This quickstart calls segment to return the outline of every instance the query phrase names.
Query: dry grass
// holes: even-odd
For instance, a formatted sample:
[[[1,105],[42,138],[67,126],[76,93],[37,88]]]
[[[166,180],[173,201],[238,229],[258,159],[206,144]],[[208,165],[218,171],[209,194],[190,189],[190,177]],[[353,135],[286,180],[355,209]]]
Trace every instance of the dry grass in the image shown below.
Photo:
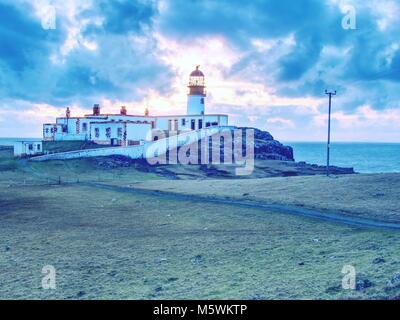
[[[193,194],[214,197],[224,197],[253,200],[284,204],[298,205],[321,210],[328,210],[386,221],[400,222],[400,174],[361,174],[359,175],[347,175],[331,177],[317,176],[255,179],[243,180],[209,180],[175,181],[149,181],[135,184],[135,187],[156,190],[160,190],[186,194]]]
[[[13,186],[0,189],[0,237],[1,249],[0,298],[67,299],[240,299],[348,299],[393,298],[400,295],[400,287],[388,288],[388,281],[398,274],[400,233],[396,232],[364,230],[254,209],[245,209],[232,206],[177,200],[173,198],[140,195],[95,189],[76,184],[56,186]],[[354,264],[360,281],[367,279],[372,283],[371,287],[355,291],[341,290],[342,268],[346,264]],[[41,288],[42,266],[52,264],[57,270],[57,289],[48,291]],[[381,258],[380,264],[373,261]]]

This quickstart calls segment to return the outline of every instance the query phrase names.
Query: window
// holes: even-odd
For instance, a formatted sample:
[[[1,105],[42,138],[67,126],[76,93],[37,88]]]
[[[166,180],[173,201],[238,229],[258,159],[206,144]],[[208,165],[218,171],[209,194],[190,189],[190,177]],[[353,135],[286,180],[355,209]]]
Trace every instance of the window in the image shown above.
[[[50,133],[49,132],[49,129],[47,127],[45,130],[46,134]]]
[[[107,138],[111,138],[111,128],[109,127],[107,128],[106,129],[106,136]]]
[[[28,146],[29,150],[33,150],[33,144],[29,144]]]
[[[210,122],[206,122],[206,127],[210,127],[211,123],[210,125]]]
[[[201,102],[200,100],[201,104],[205,105],[204,104],[204,98],[201,98]]]
[[[118,128],[117,131],[117,136],[120,138],[122,138],[122,128]]]
[[[182,126],[186,126],[186,119],[184,118],[182,119],[181,120],[181,124]]]
[[[87,123],[83,123],[82,126],[82,131],[85,132],[87,131]]]
[[[204,120],[200,119],[198,121],[198,127],[200,130],[203,126],[203,121]]]
[[[37,151],[40,151],[41,149],[41,145],[39,144],[37,144]]]
[[[191,129],[194,130],[195,130],[195,121],[193,118],[191,121]]]
[[[95,128],[95,137],[98,138],[99,138],[99,128]]]

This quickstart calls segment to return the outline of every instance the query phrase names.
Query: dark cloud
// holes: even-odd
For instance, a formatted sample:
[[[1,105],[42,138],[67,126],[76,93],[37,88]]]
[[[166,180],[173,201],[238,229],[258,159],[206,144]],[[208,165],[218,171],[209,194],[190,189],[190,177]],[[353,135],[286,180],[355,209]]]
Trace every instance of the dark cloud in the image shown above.
[[[322,47],[322,43],[318,37],[312,36],[304,36],[296,38],[296,44],[292,52],[285,56],[279,61],[280,66],[279,81],[290,81],[300,79],[305,72],[315,65],[319,58]]]
[[[96,17],[100,18],[102,22],[100,25],[89,23],[84,32],[84,34],[89,35],[95,33],[102,33],[121,34],[125,35],[131,33],[137,33],[141,31],[143,27],[151,25],[153,16],[157,13],[157,9],[155,5],[152,1],[135,1],[120,0],[108,1],[100,0],[102,1],[97,1],[95,6],[82,12],[80,16],[83,18],[87,18],[92,19]]]
[[[156,11],[154,3],[147,1],[118,0],[114,1],[93,1],[93,5],[80,14],[78,19],[89,21],[86,27],[76,39],[78,43],[65,55],[60,51],[68,36],[68,29],[73,25],[62,12],[57,12],[57,28],[53,30],[43,30],[40,19],[33,14],[33,8],[21,2],[0,1],[0,93],[1,99],[14,98],[39,103],[47,103],[59,106],[75,103],[89,105],[103,98],[114,99],[141,99],[148,87],[163,92],[168,91],[170,83],[168,78],[171,74],[157,54],[155,41],[150,31],[152,18]],[[89,40],[97,46],[96,50],[90,50],[83,44]],[[103,23],[99,25],[92,22],[99,20]]]
[[[290,0],[283,0],[279,1],[269,0],[242,1],[236,0],[206,1],[195,1],[178,0],[167,2],[158,21],[161,30],[166,34],[187,38],[197,37],[207,35],[222,35],[228,38],[238,45],[246,46],[251,38],[262,37],[279,37],[307,26],[311,28],[316,25],[326,10],[322,2],[317,0],[297,0],[295,4]]]
[[[0,50],[0,62],[3,67],[6,67],[15,72],[20,72],[27,68],[34,67],[38,60],[47,55],[51,52],[53,44],[61,41],[64,37],[63,29],[53,30],[49,32],[41,27],[41,22],[36,18],[31,15],[32,9],[26,5],[18,8],[4,2],[0,2],[0,37],[1,41]]]

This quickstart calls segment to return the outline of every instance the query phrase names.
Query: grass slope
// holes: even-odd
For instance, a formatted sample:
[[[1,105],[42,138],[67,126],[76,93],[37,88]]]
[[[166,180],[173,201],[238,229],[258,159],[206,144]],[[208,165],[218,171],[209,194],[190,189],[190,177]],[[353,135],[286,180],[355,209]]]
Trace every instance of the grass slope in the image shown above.
[[[97,299],[101,298],[158,299],[190,298],[219,299],[231,298],[242,299],[339,299],[396,298],[400,293],[400,287],[392,287],[387,283],[398,274],[400,233],[360,230],[307,219],[256,210],[186,201],[181,201],[106,191],[75,185],[10,187],[0,189],[1,208],[0,227],[1,255],[0,298],[38,298]],[[371,287],[353,291],[341,290],[342,268],[346,264],[355,265],[360,283],[367,280],[373,283]],[[41,268],[49,263],[57,269],[57,289],[53,291],[41,289]]]
[[[270,203],[275,203],[295,205],[309,208],[339,212],[345,214],[352,215],[384,221],[400,222],[400,174],[395,173],[391,174],[370,174],[346,175],[330,177],[321,176],[288,177],[241,180],[207,180],[185,181],[151,181],[135,184],[136,188],[154,189],[185,194],[192,194],[213,197],[219,197],[262,201]]]

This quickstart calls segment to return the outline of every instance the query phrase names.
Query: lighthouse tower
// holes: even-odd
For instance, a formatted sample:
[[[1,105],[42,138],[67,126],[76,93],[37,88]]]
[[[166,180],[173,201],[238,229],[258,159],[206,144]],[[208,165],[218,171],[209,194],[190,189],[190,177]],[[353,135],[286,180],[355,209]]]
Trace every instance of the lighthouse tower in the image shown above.
[[[187,105],[187,115],[204,115],[205,107],[204,101],[206,95],[205,90],[205,86],[204,75],[199,69],[199,64],[194,71],[190,74],[188,87],[189,91]]]

